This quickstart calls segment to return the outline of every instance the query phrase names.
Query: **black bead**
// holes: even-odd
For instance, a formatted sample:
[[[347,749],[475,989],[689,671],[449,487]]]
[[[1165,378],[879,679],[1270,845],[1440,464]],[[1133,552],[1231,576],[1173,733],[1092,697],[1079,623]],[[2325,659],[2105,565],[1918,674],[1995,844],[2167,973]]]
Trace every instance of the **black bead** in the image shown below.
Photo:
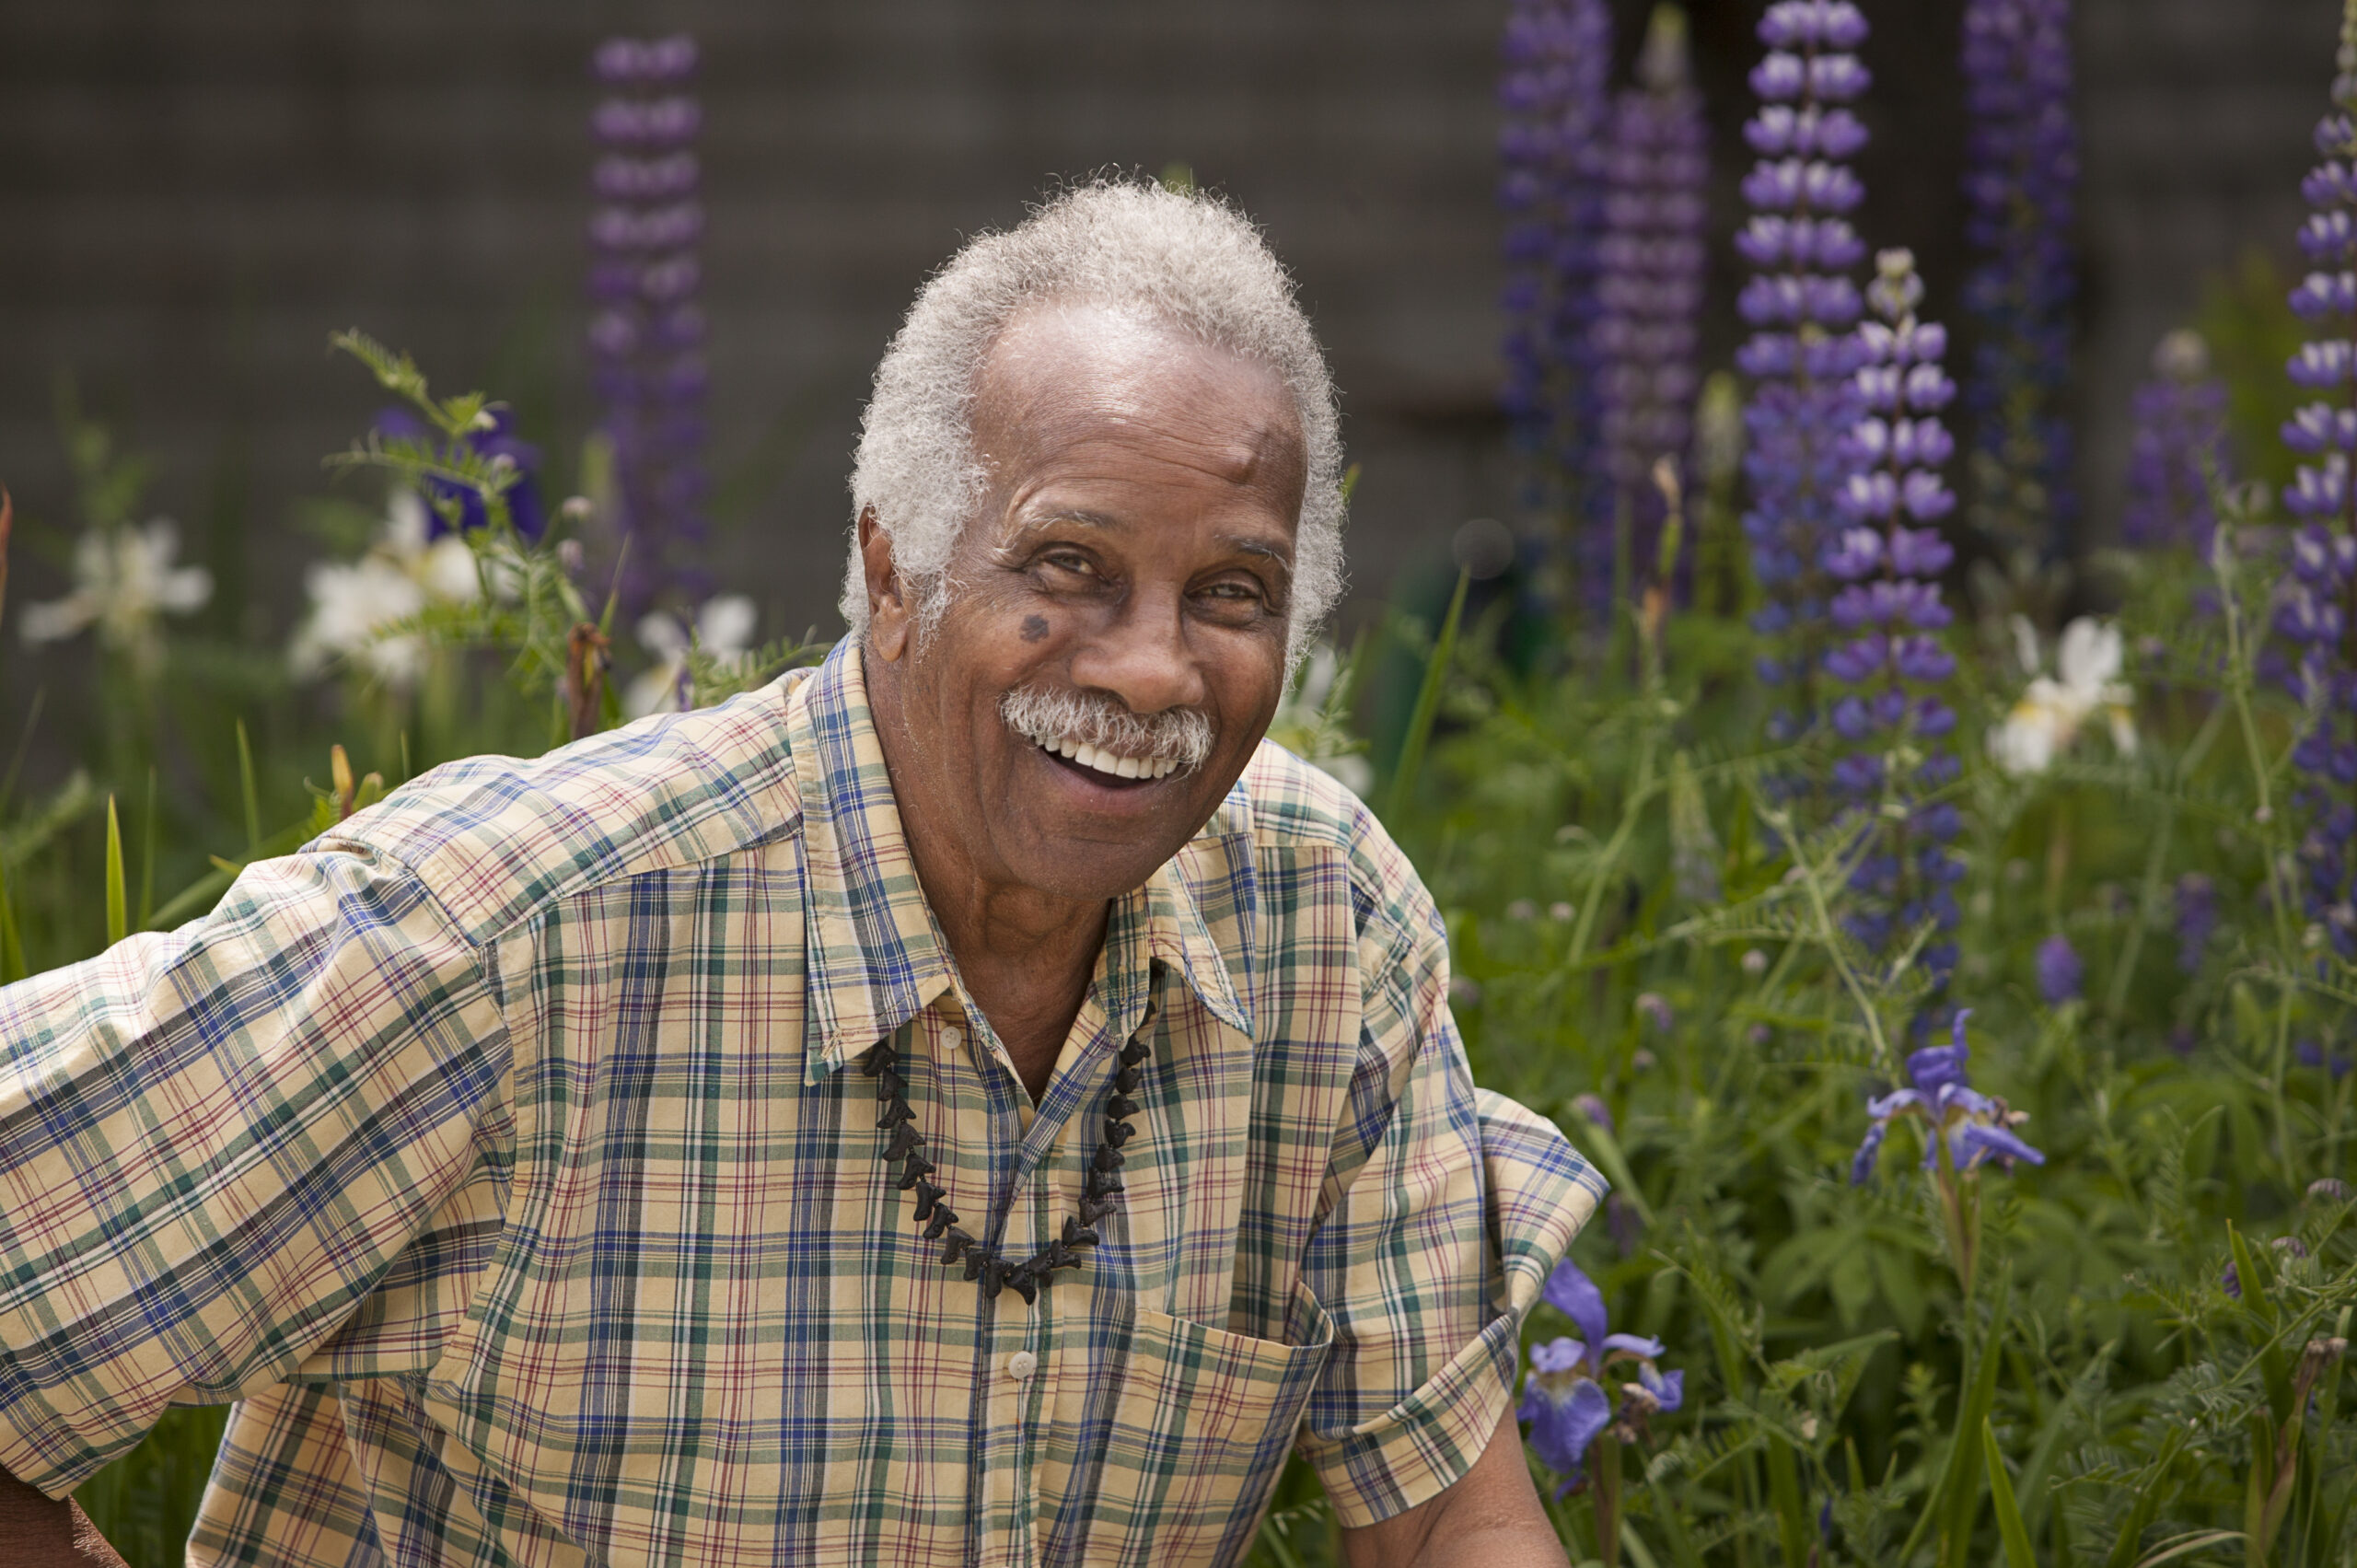
[[[1120,1094],[1127,1095],[1135,1091],[1139,1085],[1141,1074],[1135,1067],[1125,1066],[1116,1074],[1114,1080],[1114,1087]]]
[[[915,1114],[912,1109],[905,1101],[896,1098],[888,1104],[875,1124],[880,1129],[888,1128],[912,1121]]]
[[[936,1202],[944,1194],[945,1190],[924,1179],[920,1179],[915,1187],[916,1200],[912,1217],[919,1222],[925,1222],[934,1212]]]
[[[913,1151],[923,1147],[925,1141],[922,1133],[915,1129],[912,1122],[903,1122],[895,1127],[883,1156],[887,1163],[896,1161]]]
[[[894,1069],[887,1066],[877,1077],[877,1093],[879,1101],[889,1101],[900,1098],[906,1087],[905,1079]]]
[[[1105,1198],[1125,1191],[1123,1184],[1116,1178],[1103,1170],[1090,1169],[1084,1190],[1090,1198]]]
[[[1096,1153],[1094,1163],[1096,1170],[1109,1172],[1120,1168],[1125,1162],[1125,1157],[1115,1148],[1100,1144]]]
[[[1113,1148],[1120,1149],[1133,1136],[1135,1129],[1132,1124],[1126,1121],[1109,1122],[1105,1132],[1105,1142]]]
[[[982,1298],[986,1301],[994,1301],[1005,1281],[1006,1273],[1005,1265],[995,1255],[986,1259],[981,1272],[981,1284]]]
[[[907,1161],[898,1185],[900,1190],[905,1191],[913,1188],[919,1180],[937,1168],[934,1163],[923,1158],[921,1155],[911,1152],[907,1157]]]
[[[953,1224],[949,1228],[939,1261],[944,1264],[955,1264],[974,1244],[974,1238]],[[946,1214],[946,1209],[936,1213]],[[933,1232],[927,1231],[928,1239]]]
[[[937,1202],[922,1236],[928,1241],[939,1239],[945,1231],[956,1224],[958,1215],[946,1203]]]
[[[969,1246],[964,1257],[964,1278],[970,1282],[982,1275],[986,1264],[996,1261],[991,1253],[978,1245],[972,1245],[970,1237]]]
[[[1030,1271],[1019,1267],[1009,1272],[1005,1278],[1005,1284],[1018,1294],[1028,1306],[1035,1304],[1040,1279],[1034,1276]]]
[[[1067,1216],[1062,1226],[1062,1240],[1066,1247],[1074,1248],[1096,1244],[1100,1238],[1098,1233],[1082,1217]],[[1084,1211],[1089,1206],[1085,1199],[1082,1204]]]
[[[1150,1047],[1144,1040],[1132,1039],[1121,1050],[1118,1058],[1123,1066],[1134,1066],[1150,1056]]]
[[[1117,1093],[1109,1099],[1105,1109],[1105,1115],[1109,1121],[1123,1119],[1134,1114],[1138,1109],[1137,1103],[1122,1093]]]

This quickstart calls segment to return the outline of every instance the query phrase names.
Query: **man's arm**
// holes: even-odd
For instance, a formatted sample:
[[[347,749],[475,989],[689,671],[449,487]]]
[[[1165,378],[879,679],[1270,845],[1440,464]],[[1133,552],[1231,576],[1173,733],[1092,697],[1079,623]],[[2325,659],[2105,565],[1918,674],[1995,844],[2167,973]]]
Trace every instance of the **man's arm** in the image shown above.
[[[124,1562],[74,1500],[54,1500],[0,1469],[0,1542],[5,1542],[6,1562],[25,1568],[125,1568]]]
[[[1510,1406],[1480,1458],[1463,1477],[1428,1500],[1379,1523],[1341,1531],[1345,1560],[1351,1568],[1445,1568],[1453,1563],[1483,1568],[1564,1568],[1567,1559],[1533,1487],[1515,1416]]]

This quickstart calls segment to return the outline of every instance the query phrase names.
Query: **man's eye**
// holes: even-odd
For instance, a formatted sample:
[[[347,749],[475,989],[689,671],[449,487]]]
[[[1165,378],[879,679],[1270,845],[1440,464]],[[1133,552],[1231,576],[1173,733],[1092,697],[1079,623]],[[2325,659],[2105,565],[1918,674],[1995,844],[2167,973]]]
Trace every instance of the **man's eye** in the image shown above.
[[[1230,606],[1257,605],[1265,601],[1268,597],[1265,588],[1252,581],[1231,581],[1214,582],[1201,590],[1203,597]]]
[[[1084,556],[1070,552],[1057,552],[1042,557],[1043,563],[1058,569],[1083,575],[1096,575],[1093,563]]]

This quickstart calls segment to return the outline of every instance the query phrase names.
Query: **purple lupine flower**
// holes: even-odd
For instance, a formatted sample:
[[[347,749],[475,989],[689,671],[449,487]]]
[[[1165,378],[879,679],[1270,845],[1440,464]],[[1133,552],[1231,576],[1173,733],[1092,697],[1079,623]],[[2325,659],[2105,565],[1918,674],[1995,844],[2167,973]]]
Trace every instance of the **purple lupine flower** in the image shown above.
[[[2121,531],[2128,544],[2146,548],[2189,545],[2198,560],[2207,561],[2216,520],[2212,504],[2212,484],[2232,484],[2235,476],[2226,439],[2227,390],[2224,382],[2210,374],[2208,348],[2199,333],[2180,329],[2166,335],[2154,353],[2153,377],[2136,390],[2131,404],[2132,433]]]
[[[1665,505],[1652,473],[1665,457],[1685,480],[1700,377],[1695,365],[1705,260],[1707,139],[1700,93],[1691,86],[1684,14],[1663,4],[1653,14],[1636,70],[1642,86],[1623,92],[1615,101],[1609,132],[1594,347],[1599,377],[1601,451],[1611,491],[1583,552],[1592,606],[1611,588],[1621,519],[1627,518],[1629,559],[1640,564],[1655,561]]]
[[[2320,333],[2287,367],[2294,382],[2322,393],[2282,426],[2284,443],[2304,459],[2283,504],[2300,521],[2291,541],[2289,570],[2279,587],[2273,625],[2283,678],[2313,717],[2292,753],[2302,781],[2291,802],[2304,829],[2294,849],[2304,909],[2343,961],[2357,961],[2357,488],[2348,482],[2351,454],[2357,445],[2357,14],[2344,21],[2336,110],[2320,121],[2314,138],[2323,160],[2303,185],[2314,212],[2298,237],[2313,270],[2291,296],[2293,308]]]
[[[2036,977],[2041,997],[2049,1007],[2058,1007],[2083,995],[2084,963],[2066,936],[2058,933],[2041,941],[2035,954]]]
[[[2180,969],[2190,975],[2200,970],[2205,949],[2220,920],[2215,884],[2209,876],[2190,871],[2179,877],[2175,889],[2176,928],[2178,943],[2178,961]]]
[[[1944,937],[1959,918],[1952,890],[1964,866],[1949,845],[1962,826],[1954,808],[1921,799],[1956,775],[1958,763],[1942,742],[1956,727],[1956,714],[1938,691],[1954,673],[1955,660],[1937,636],[1953,620],[1936,579],[1953,557],[1937,527],[1955,504],[1939,472],[1954,445],[1938,415],[1955,391],[1940,366],[1947,345],[1945,329],[1913,315],[1923,290],[1910,253],[1896,249],[1880,253],[1867,296],[1875,319],[1860,325],[1854,393],[1860,415],[1842,447],[1852,469],[1835,499],[1842,523],[1819,557],[1824,577],[1839,585],[1829,604],[1830,627],[1844,639],[1824,656],[1823,670],[1847,691],[1834,698],[1828,716],[1835,734],[1859,749],[1834,763],[1832,780],[1876,838],[1857,860],[1846,919],[1852,934],[1873,951],[1906,945],[1927,921],[1938,934],[1920,958],[1937,990],[1954,969],[1954,945]],[[1892,778],[1887,758],[1913,757],[1911,777]],[[1903,735],[1910,743],[1903,754],[1893,744]]]
[[[2069,378],[2076,262],[2073,247],[2079,168],[2078,135],[2071,106],[2073,75],[2070,0],[1967,0],[1960,52],[1970,125],[1967,138],[1967,237],[1980,259],[1965,287],[1966,305],[1981,327],[1966,403],[1974,419],[1975,521],[2001,548],[2046,553],[2055,549],[2071,519],[2069,430],[2057,405]]]
[[[1597,394],[1594,336],[1597,311],[1597,265],[1605,204],[1607,82],[1612,50],[1612,22],[1605,0],[1512,0],[1502,41],[1499,203],[1504,215],[1504,252],[1508,278],[1501,299],[1509,323],[1503,345],[1506,371],[1500,401],[1529,465],[1528,505],[1577,540],[1597,513],[1596,461]]]
[[[2293,1056],[2303,1066],[2328,1069],[2331,1077],[2337,1079],[2346,1075],[2354,1064],[2349,1052],[2339,1051],[2328,1051],[2322,1043],[2313,1039],[2304,1039],[2294,1043]]]
[[[1952,1045],[1920,1049],[1907,1058],[1911,1086],[1868,1098],[1867,1109],[1872,1123],[1852,1163],[1851,1183],[1861,1186],[1874,1175],[1890,1121],[1900,1116],[1912,1116],[1926,1124],[1924,1168],[1936,1171],[1940,1139],[1945,1139],[1951,1165],[1958,1175],[1970,1173],[1983,1159],[2043,1165],[2045,1156],[2012,1130],[2026,1121],[2026,1113],[2010,1109],[2003,1099],[1973,1091],[1967,1079],[1966,1022],[1971,1009],[1959,1009],[1954,1016]]]
[[[459,442],[476,456],[508,468],[517,476],[503,495],[510,525],[526,542],[538,541],[546,531],[547,516],[539,490],[538,476],[542,462],[538,447],[515,436],[513,412],[505,403],[485,407],[475,429],[464,434]],[[428,477],[423,481],[428,503],[427,538],[438,538],[451,530],[449,512],[456,511],[459,531],[470,531],[489,526],[489,514],[482,495],[471,486],[436,477]],[[406,408],[389,407],[378,412],[373,428],[383,436],[424,442],[437,439],[422,419]]]
[[[1568,1257],[1559,1263],[1544,1288],[1543,1298],[1573,1319],[1585,1339],[1561,1337],[1533,1347],[1517,1419],[1532,1423],[1527,1442],[1543,1465],[1564,1479],[1556,1493],[1560,1499],[1585,1481],[1587,1457],[1599,1440],[1636,1441],[1652,1414],[1675,1412],[1682,1404],[1683,1371],[1660,1372],[1656,1364],[1666,1348],[1658,1339],[1610,1332],[1601,1291]],[[1618,1410],[1602,1379],[1609,1366],[1634,1362],[1638,1382],[1623,1384]]]
[[[618,517],[611,520],[622,555],[622,611],[633,619],[666,594],[698,603],[710,593],[710,575],[697,563],[706,532],[704,314],[698,301],[702,277],[699,250],[704,221],[694,143],[701,124],[701,106],[686,89],[699,61],[695,42],[684,35],[653,40],[610,38],[593,52],[592,74],[610,92],[591,116],[594,135],[602,151],[591,175],[596,205],[589,224],[592,385],[603,406],[599,426],[612,447]]]
[[[1846,105],[1864,90],[1866,75],[1851,52],[1867,33],[1864,16],[1850,0],[1775,0],[1757,28],[1767,52],[1750,79],[1761,105],[1745,129],[1759,160],[1741,185],[1753,215],[1736,238],[1736,250],[1756,271],[1737,299],[1740,312],[1756,331],[1736,355],[1738,366],[1755,382],[1745,417],[1750,438],[1743,459],[1753,503],[1742,522],[1767,600],[1754,624],[1775,650],[1761,660],[1762,679],[1795,688],[1787,705],[1771,719],[1771,734],[1791,736],[1817,720],[1814,679],[1821,653],[1829,584],[1820,560],[1844,524],[1836,504],[1854,463],[1844,440],[1857,421],[1855,325],[1863,305],[1851,273],[1866,250],[1848,221],[1864,191],[1845,161],[1864,147],[1867,133]]]

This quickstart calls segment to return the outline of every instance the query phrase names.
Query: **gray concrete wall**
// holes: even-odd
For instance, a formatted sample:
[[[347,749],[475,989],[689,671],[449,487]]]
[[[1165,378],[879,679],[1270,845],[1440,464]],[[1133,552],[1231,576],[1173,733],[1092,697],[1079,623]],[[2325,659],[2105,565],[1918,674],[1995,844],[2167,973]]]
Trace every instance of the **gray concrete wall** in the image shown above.
[[[1488,410],[1495,372],[1492,77],[1502,0],[804,0],[799,4],[407,0],[0,0],[0,473],[30,514],[58,519],[67,498],[51,414],[52,373],[66,366],[161,464],[154,499],[203,534],[208,517],[245,517],[212,547],[226,578],[251,581],[255,634],[283,634],[308,540],[285,529],[290,500],[323,485],[316,459],[358,428],[377,401],[356,369],[324,356],[327,333],[354,323],[411,350],[448,386],[481,381],[517,399],[542,434],[583,429],[578,298],[590,45],[605,32],[691,29],[702,41],[716,466],[737,524],[721,545],[726,575],[759,590],[770,632],[830,622],[847,451],[867,371],[915,285],[967,232],[1008,221],[1054,176],[1182,159],[1258,215],[1298,274],[1345,389],[1351,445],[1366,468],[1352,541],[1358,590],[1371,597],[1462,519],[1508,504],[1500,430]],[[2080,389],[2093,531],[2108,528],[2126,396],[2154,338],[2192,307],[2202,275],[2253,243],[2288,256],[2307,134],[2330,74],[2334,0],[2085,0],[2080,26],[2086,134],[2086,324]],[[1952,61],[1957,0],[1885,1],[1875,15],[1872,238],[1924,252],[1938,308],[1954,288],[1958,97]],[[1753,4],[1699,0],[1695,17],[1721,148],[1719,229],[1731,228]],[[1713,338],[1724,352],[1736,329],[1722,305]]]

